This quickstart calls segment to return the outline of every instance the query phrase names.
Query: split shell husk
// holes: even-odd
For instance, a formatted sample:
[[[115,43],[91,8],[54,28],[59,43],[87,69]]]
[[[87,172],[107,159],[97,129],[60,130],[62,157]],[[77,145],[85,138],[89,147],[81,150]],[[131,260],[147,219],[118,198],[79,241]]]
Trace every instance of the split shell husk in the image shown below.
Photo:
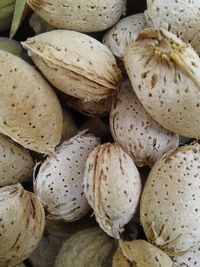
[[[0,91],[1,98],[0,99],[0,131],[21,145],[31,150],[37,151],[37,152],[49,154],[53,152],[55,147],[60,142],[62,127],[62,112],[61,107],[56,95],[53,90],[41,75],[30,65],[20,58],[2,50],[0,50],[0,62],[1,66],[0,71],[0,82],[1,86]]]
[[[16,143],[11,139],[5,136],[0,134],[0,187],[3,186],[19,183],[25,182],[32,179],[33,170],[34,164],[34,162],[31,156],[27,150]]]
[[[62,29],[62,28],[82,32],[95,32],[102,31],[109,28],[113,25],[120,19],[121,15],[125,13],[126,7],[126,0],[100,0],[102,1],[94,0],[90,0],[89,2],[85,0],[62,0],[58,1],[50,0],[28,0],[27,2],[34,11],[43,19],[50,25]]]
[[[118,249],[113,258],[113,262],[112,267],[127,267],[131,266],[144,267],[175,267],[175,265],[168,255],[163,252],[163,251],[143,240],[137,240],[129,242],[121,240],[120,240]]]
[[[200,230],[199,225],[200,211],[199,207],[200,195],[199,187],[200,179],[199,167],[200,157],[200,144],[195,144],[193,145],[188,145],[173,149],[168,152],[159,160],[155,164],[151,170],[146,182],[142,195],[140,205],[140,220],[147,238],[149,242],[161,249],[170,256],[177,256],[182,255],[200,242]]]
[[[119,239],[120,233],[124,230],[124,226],[129,222],[135,213],[138,205],[141,191],[141,181],[139,173],[131,157],[125,152],[122,149],[118,144],[113,144],[107,143],[98,146],[90,153],[86,163],[85,175],[84,178],[84,191],[88,201],[94,211],[95,217],[101,228],[109,235],[115,238]]]
[[[34,194],[23,189],[23,187],[19,184],[8,186],[0,188],[0,203],[1,201],[0,210],[0,267],[12,267],[20,263],[27,258],[33,251],[37,246],[42,236],[44,228],[45,222],[45,215],[44,210],[41,204]]]
[[[89,154],[99,143],[99,138],[97,138],[93,135],[82,132],[66,141],[56,148],[55,153],[47,158],[40,168],[34,185],[35,192],[41,202],[46,210],[47,218],[53,220],[63,220],[68,222],[77,220],[84,216],[90,209],[86,198],[83,191],[83,182],[86,160]]]
[[[110,126],[111,132],[115,142],[119,143],[124,150],[132,157],[137,166],[141,167],[147,165],[151,166],[166,152],[170,149],[178,146],[179,142],[179,136],[165,129],[160,125],[147,113],[145,109],[140,102],[134,92],[129,80],[123,80],[120,90],[113,102],[110,114]]]
[[[124,53],[126,46],[136,39],[139,33],[147,26],[146,21],[144,14],[145,13],[139,13],[124,18],[122,19],[114,26],[106,32],[103,38],[103,42],[112,52],[115,56],[123,60],[124,54]]]
[[[71,236],[72,237],[65,241],[58,255],[55,263],[55,267],[80,267],[80,262],[82,267],[107,267],[111,266],[112,258],[114,253],[115,245],[113,240],[109,237],[100,229],[95,227],[96,228],[92,228],[80,231]]]
[[[184,43],[173,34],[165,30],[149,28],[144,30],[140,34],[137,39],[128,46],[125,52],[124,62],[130,80],[137,96],[149,114],[160,124],[165,128],[173,132],[186,137],[197,138],[200,136],[200,59],[194,50],[188,45]]]
[[[27,39],[27,41],[22,43],[23,47],[28,50],[29,54],[36,65],[47,79],[51,83],[59,90],[71,96],[79,98],[83,101],[94,101],[98,102],[100,99],[104,99],[116,93],[121,81],[121,73],[117,66],[115,58],[109,49],[104,45],[95,39],[85,34],[78,32],[66,30],[56,30],[48,32]]]

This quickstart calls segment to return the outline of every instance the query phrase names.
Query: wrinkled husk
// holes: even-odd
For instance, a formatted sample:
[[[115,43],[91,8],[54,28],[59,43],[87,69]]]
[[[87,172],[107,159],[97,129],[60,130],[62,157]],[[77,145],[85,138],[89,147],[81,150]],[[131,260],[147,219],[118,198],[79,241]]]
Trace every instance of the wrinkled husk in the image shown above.
[[[80,263],[82,267],[107,267],[111,266],[112,258],[114,252],[115,246],[114,241],[106,235],[103,231],[98,228],[85,229],[87,230],[80,231],[75,234],[64,243],[58,255],[55,263],[55,267],[80,267]]]

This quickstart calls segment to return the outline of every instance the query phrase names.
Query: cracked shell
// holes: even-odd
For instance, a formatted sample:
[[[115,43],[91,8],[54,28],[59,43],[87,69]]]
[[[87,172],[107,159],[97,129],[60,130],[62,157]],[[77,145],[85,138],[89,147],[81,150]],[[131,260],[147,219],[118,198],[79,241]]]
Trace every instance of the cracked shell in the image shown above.
[[[200,159],[200,145],[198,144],[180,147],[169,151],[158,161],[154,165],[147,179],[142,195],[140,206],[140,217],[143,228],[149,242],[161,249],[171,256],[175,256],[182,255],[194,246],[200,241],[200,231],[199,227],[200,209],[199,210],[200,193],[199,189],[200,181],[199,165]]]
[[[184,255],[180,256],[173,257],[172,259],[178,267],[195,267],[200,266],[200,244],[198,244],[191,249],[192,250],[187,251]]]
[[[156,28],[161,28],[169,31],[177,35],[181,39],[185,42],[190,43],[199,55],[200,53],[200,29],[199,25],[200,15],[199,11],[200,9],[200,0],[193,1],[189,0],[172,0],[168,1],[162,0],[147,0],[147,10],[145,11],[145,15],[149,26]]]
[[[0,50],[0,85],[1,83],[0,92],[1,97],[0,100],[0,131],[4,134],[8,136],[21,145],[29,149],[39,152],[49,154],[53,152],[56,145],[59,143],[62,129],[62,111],[58,100],[53,90],[41,75],[30,65],[18,57],[4,51]]]
[[[41,204],[34,194],[23,189],[23,187],[19,184],[8,186],[0,188],[0,238],[0,267],[11,267],[16,265],[20,263],[27,258],[33,251],[37,246],[42,236],[44,228],[45,220],[45,216],[43,208]]]
[[[34,162],[28,151],[14,142],[9,138],[5,136],[1,135],[0,136],[0,187],[12,184],[24,182],[30,180],[32,177]]]
[[[58,89],[67,94],[81,99],[83,101],[98,101],[116,93],[121,79],[121,73],[117,66],[115,58],[109,49],[104,45],[95,39],[85,34],[79,32],[63,30],[55,30],[38,35],[27,40],[26,42],[22,43],[25,49],[26,49],[36,65],[48,80],[51,83]]]
[[[50,0],[28,0],[27,2],[32,9],[43,19],[50,25],[62,29],[62,28],[72,30],[83,32],[95,32],[102,31],[109,28],[113,25],[120,19],[121,15],[125,13],[126,7],[126,0],[90,0],[89,2],[85,0],[62,0],[58,1]]]
[[[129,80],[124,80],[121,86],[120,91],[117,96],[113,103],[110,115],[110,126],[111,132],[115,142],[119,143],[122,147],[132,158],[136,164],[141,167],[147,165],[151,166],[166,152],[170,149],[178,146],[179,142],[179,136],[165,129],[156,122],[146,111],[138,99],[134,92]]]
[[[112,258],[114,251],[115,246],[113,240],[104,233],[101,229],[96,227],[80,231],[79,231],[73,235],[67,240],[64,243],[58,255],[55,263],[55,267],[80,267],[80,262],[82,267],[103,267],[101,266],[110,267],[111,265]]]
[[[175,265],[167,254],[166,255],[163,251],[143,240],[137,240],[129,242],[121,240],[120,240],[118,249],[114,256],[113,260],[113,264],[112,267],[127,267],[131,266],[144,267],[175,267]]]
[[[89,206],[83,191],[83,182],[86,160],[89,154],[99,143],[99,139],[93,135],[83,132],[68,140],[62,143],[56,150],[54,154],[48,158],[41,166],[35,182],[35,192],[38,197],[45,208],[47,213],[47,218],[54,220],[74,221],[79,219],[85,215],[89,210]]]
[[[129,222],[135,213],[139,201],[141,190],[141,181],[139,173],[133,161],[129,155],[123,151],[121,147],[117,144],[106,143],[98,146],[91,152],[87,160],[84,181],[84,191],[88,201],[94,211],[95,217],[101,228],[109,235],[115,238],[119,239],[120,233],[124,230],[124,226]]]
[[[143,31],[136,40],[127,47],[124,59],[127,72],[133,87],[139,99],[149,114],[160,124],[165,128],[180,135],[187,137],[196,138],[200,137],[200,60],[198,56],[192,48],[184,43],[173,34],[164,30],[158,30],[150,28]]]
[[[116,57],[123,59],[126,46],[131,43],[146,26],[146,20],[144,14],[145,13],[140,13],[129,16],[120,20],[115,26],[106,32],[103,38],[103,42],[113,53]]]

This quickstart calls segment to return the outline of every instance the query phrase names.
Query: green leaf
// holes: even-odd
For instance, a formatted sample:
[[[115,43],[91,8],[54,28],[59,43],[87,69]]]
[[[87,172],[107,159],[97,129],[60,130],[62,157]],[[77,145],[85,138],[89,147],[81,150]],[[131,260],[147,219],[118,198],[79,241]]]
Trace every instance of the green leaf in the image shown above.
[[[24,18],[28,7],[26,3],[26,0],[16,0],[15,4],[15,8],[14,15],[10,31],[10,38],[14,38],[13,37],[16,33]]]

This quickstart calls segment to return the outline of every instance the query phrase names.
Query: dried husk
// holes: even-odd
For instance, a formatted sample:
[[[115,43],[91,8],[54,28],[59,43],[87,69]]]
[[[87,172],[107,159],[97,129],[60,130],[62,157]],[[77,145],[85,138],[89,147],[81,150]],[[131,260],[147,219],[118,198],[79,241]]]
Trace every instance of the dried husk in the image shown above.
[[[163,252],[163,251],[143,240],[137,240],[129,242],[121,240],[120,240],[118,249],[113,258],[113,262],[112,267],[127,267],[131,266],[136,267],[175,267],[175,265],[168,255]]]
[[[36,194],[45,208],[46,209],[47,217],[52,220],[61,220],[69,222],[77,220],[84,216],[90,209],[86,198],[83,192],[83,180],[86,160],[90,152],[95,146],[99,144],[99,138],[97,138],[93,135],[82,132],[66,141],[56,148],[55,153],[47,158],[45,162],[40,167],[34,186]]]
[[[8,186],[0,188],[0,200],[1,204],[0,209],[0,237],[1,235],[0,244],[0,267],[12,267],[26,259],[33,251],[37,246],[42,236],[44,228],[45,220],[45,216],[43,208],[41,204],[34,194],[23,189],[23,187],[19,184]]]
[[[0,79],[1,87],[0,92],[1,96],[0,101],[0,131],[21,145],[29,149],[39,152],[49,154],[53,152],[55,147],[60,141],[62,128],[62,112],[60,104],[54,91],[40,74],[30,65],[18,57],[2,50],[0,50],[0,62],[1,66],[0,71]]]
[[[200,144],[195,144],[193,145],[188,145],[171,150],[165,154],[162,158],[155,163],[149,175],[144,188],[140,204],[140,220],[146,235],[149,242],[158,247],[171,256],[177,256],[182,255],[200,242],[199,215],[200,217],[199,203],[200,199],[199,180]]]
[[[166,152],[170,149],[178,146],[179,142],[179,136],[165,129],[160,125],[147,113],[145,109],[140,102],[135,94],[131,85],[130,81],[128,79],[123,81],[119,92],[113,102],[110,114],[110,126],[111,132],[115,142],[119,143],[124,150],[132,157],[137,166],[141,167],[147,165],[152,167],[155,162]]]
[[[110,96],[115,94],[119,86],[121,78],[120,70],[118,69],[115,58],[109,49],[97,40],[85,34],[78,32],[66,30],[56,30],[48,32],[27,39],[27,41],[22,43],[23,47],[28,50],[29,54],[36,65],[47,79],[51,83],[59,90],[67,94],[80,99],[83,101],[95,101],[97,102]]]
[[[31,156],[28,151],[24,148],[20,146],[9,138],[0,134],[0,187],[3,186],[10,185],[12,184],[25,182],[32,179],[33,170],[34,164],[34,162]]]
[[[50,25],[62,29],[62,28],[67,29],[83,32],[96,32],[104,30],[109,28],[113,25],[120,19],[121,15],[125,13],[126,7],[126,0],[102,0],[100,1],[96,0],[92,0],[88,3],[87,1],[79,0],[62,0],[58,1],[48,0],[28,0],[27,2],[34,11]]]
[[[149,114],[160,124],[165,128],[182,136],[194,138],[198,138],[200,134],[200,59],[193,49],[188,45],[184,43],[173,34],[165,30],[149,28],[144,30],[135,41],[128,46],[126,50],[124,59],[126,69],[134,89],[139,99]]]
[[[79,267],[81,263],[81,267],[107,267],[111,266],[112,257],[114,252],[115,246],[114,241],[104,233],[101,229],[97,228],[93,228],[80,231],[75,234],[64,243],[58,255],[55,263],[55,267]]]
[[[98,146],[90,153],[86,163],[86,166],[84,180],[84,191],[88,201],[94,211],[95,217],[101,228],[109,235],[115,238],[119,239],[120,233],[124,230],[124,226],[129,222],[135,213],[139,201],[141,190],[141,181],[139,173],[133,161],[128,154],[124,152],[118,144],[113,144],[107,143]]]

